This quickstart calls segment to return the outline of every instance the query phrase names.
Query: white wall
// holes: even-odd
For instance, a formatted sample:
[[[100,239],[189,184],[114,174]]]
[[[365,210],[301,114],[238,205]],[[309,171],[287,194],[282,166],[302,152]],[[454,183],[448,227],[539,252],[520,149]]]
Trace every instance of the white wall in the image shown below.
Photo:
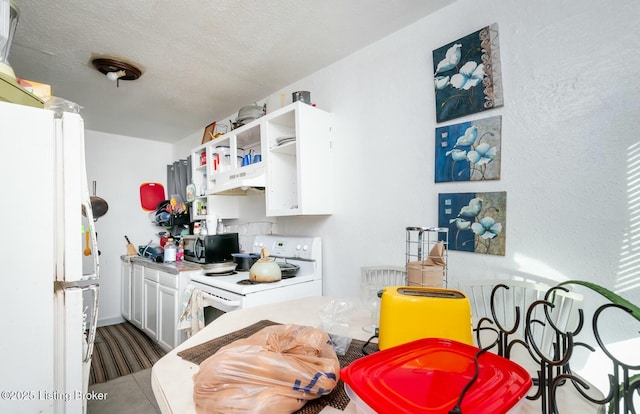
[[[126,254],[126,234],[135,246],[146,244],[150,240],[159,241],[153,236],[164,229],[152,225],[147,212],[142,211],[138,186],[145,182],[159,182],[166,186],[166,165],[172,163],[172,145],[143,139],[91,131],[86,131],[86,150],[88,179],[90,184],[95,180],[97,184],[96,194],[107,201],[109,208],[106,214],[95,223],[99,246],[100,282],[99,325],[105,325],[123,321],[120,310],[120,256]]]
[[[594,280],[638,298],[637,282],[619,280],[624,257],[633,254],[628,239],[634,211],[630,202],[631,184],[625,179],[632,174],[633,150],[638,140],[639,84],[633,80],[633,68],[640,60],[634,51],[640,44],[635,18],[640,4],[629,0],[607,5],[594,1],[561,1],[511,2],[462,0],[287,88],[312,90],[312,101],[334,114],[334,178],[337,200],[335,214],[328,219],[285,219],[279,224],[288,232],[319,231],[325,242],[327,280],[326,293],[356,292],[358,267],[379,263],[404,263],[405,226],[437,224],[437,194],[445,192],[508,191],[507,252],[505,257],[455,252],[450,253],[450,282],[468,278],[506,277],[518,273],[550,279],[579,278]],[[494,22],[499,23],[505,107],[448,122],[453,123],[500,114],[503,118],[502,159],[502,180],[490,182],[434,184],[433,162],[435,118],[431,50]]]

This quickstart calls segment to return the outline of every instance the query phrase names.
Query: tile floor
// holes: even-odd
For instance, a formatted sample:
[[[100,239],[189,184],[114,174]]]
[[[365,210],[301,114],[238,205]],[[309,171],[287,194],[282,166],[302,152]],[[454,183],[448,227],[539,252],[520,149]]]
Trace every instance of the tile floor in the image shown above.
[[[95,400],[88,401],[87,408],[88,414],[161,414],[151,388],[151,369],[147,369],[103,383],[92,385],[88,389],[97,393],[107,393],[105,399],[101,401]]]

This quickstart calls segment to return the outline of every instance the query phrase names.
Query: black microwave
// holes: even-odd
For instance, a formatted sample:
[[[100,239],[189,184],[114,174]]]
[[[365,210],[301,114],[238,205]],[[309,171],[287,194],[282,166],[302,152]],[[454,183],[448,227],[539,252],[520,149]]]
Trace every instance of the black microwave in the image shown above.
[[[193,262],[202,264],[215,263],[233,260],[232,253],[239,253],[238,233],[224,233],[226,234],[198,236],[200,235],[188,235],[183,237],[184,249],[184,259]]]

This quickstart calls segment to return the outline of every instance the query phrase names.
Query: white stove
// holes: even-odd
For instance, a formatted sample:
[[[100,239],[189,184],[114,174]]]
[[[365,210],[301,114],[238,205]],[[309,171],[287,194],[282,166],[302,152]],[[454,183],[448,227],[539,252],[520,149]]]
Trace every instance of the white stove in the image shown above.
[[[202,291],[208,304],[223,312],[227,312],[232,310],[309,296],[322,296],[322,252],[321,239],[317,237],[310,237],[271,235],[257,235],[251,251],[259,254],[262,248],[266,248],[275,260],[290,263],[300,267],[295,276],[274,282],[248,284],[249,280],[249,272],[245,271],[225,276],[209,276],[204,273],[192,276],[191,280],[194,287]]]

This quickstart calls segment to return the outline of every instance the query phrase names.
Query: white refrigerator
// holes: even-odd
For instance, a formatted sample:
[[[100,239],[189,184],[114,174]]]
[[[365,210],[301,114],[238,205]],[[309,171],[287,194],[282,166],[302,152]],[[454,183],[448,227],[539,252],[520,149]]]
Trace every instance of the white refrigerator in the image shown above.
[[[89,372],[97,319],[98,287],[98,246],[86,172],[84,142],[84,124],[80,115],[53,111],[0,102],[0,214],[4,236],[0,248],[2,297],[0,301],[2,338],[0,344],[0,413],[86,413]]]

